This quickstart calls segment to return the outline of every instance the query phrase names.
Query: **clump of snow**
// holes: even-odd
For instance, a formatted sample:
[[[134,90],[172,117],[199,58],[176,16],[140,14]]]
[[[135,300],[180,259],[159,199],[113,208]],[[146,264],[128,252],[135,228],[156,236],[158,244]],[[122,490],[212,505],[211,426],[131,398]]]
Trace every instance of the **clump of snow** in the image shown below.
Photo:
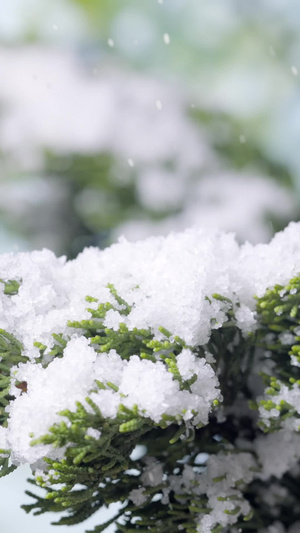
[[[162,362],[155,363],[148,360],[142,360],[136,355],[131,356],[129,360],[123,360],[113,349],[108,353],[97,354],[85,337],[73,337],[65,349],[63,358],[55,359],[45,368],[38,364],[26,363],[19,366],[13,373],[14,379],[27,382],[27,393],[22,395],[20,390],[12,385],[12,394],[18,397],[9,406],[10,422],[4,433],[7,448],[13,449],[12,459],[15,464],[36,462],[46,455],[55,458],[61,457],[64,450],[54,449],[49,445],[30,446],[31,439],[45,434],[52,425],[60,422],[61,416],[57,414],[64,409],[75,410],[77,401],[85,404],[87,394],[98,405],[104,417],[115,418],[121,403],[131,410],[136,405],[141,416],[150,417],[156,424],[161,421],[164,414],[176,416],[188,420],[194,419],[194,423],[206,424],[213,400],[219,397],[218,381],[211,367],[203,360],[195,361],[195,372],[198,373],[198,378],[191,391],[180,391],[178,381],[174,380],[171,374]],[[95,386],[95,379],[105,384],[113,383],[119,390],[101,390],[89,393]],[[101,433],[96,429],[90,428],[86,435],[98,439]],[[182,378],[186,376],[184,370]]]
[[[184,493],[199,496],[204,495],[208,498],[207,505],[207,513],[199,514],[198,529],[199,533],[209,533],[218,523],[224,527],[234,524],[240,515],[246,516],[250,511],[250,504],[244,499],[240,489],[241,485],[237,489],[237,484],[246,484],[252,481],[255,475],[254,469],[257,465],[253,455],[249,453],[228,453],[220,452],[215,455],[211,455],[206,462],[206,469],[200,473],[196,472],[191,465],[185,465],[181,476],[177,475],[167,477],[170,483],[169,490],[181,495],[184,500]],[[236,512],[230,513],[236,509]],[[225,512],[229,510],[229,514]]]
[[[237,317],[244,329],[254,324],[255,294],[262,296],[267,288],[277,283],[285,283],[298,272],[300,225],[291,224],[284,232],[277,234],[270,244],[254,246],[247,244],[239,248],[232,235],[213,233],[197,229],[188,230],[180,234],[171,234],[167,237],[150,238],[142,242],[130,243],[124,239],[104,251],[92,248],[86,249],[75,260],[66,262],[64,257],[58,259],[49,251],[18,254],[3,254],[0,259],[2,278],[23,280],[17,296],[9,297],[3,294],[1,298],[2,327],[15,334],[30,351],[34,340],[51,343],[51,332],[69,332],[66,324],[68,320],[87,318],[85,295],[90,294],[102,301],[114,301],[106,285],[112,282],[119,293],[133,308],[126,320],[129,327],[151,327],[155,332],[161,324],[172,332],[184,338],[187,343],[197,345],[207,342],[211,329],[210,320],[214,318],[220,325],[227,319],[222,303],[213,299],[211,304],[205,297],[217,292],[238,302],[242,305]],[[110,327],[120,319],[114,314],[108,318]]]
[[[232,300],[236,315],[237,326],[245,333],[256,327],[255,294],[262,296],[267,288],[277,283],[284,284],[297,274],[300,261],[300,224],[294,224],[275,237],[269,245],[244,245],[239,247],[232,235],[195,229],[165,237],[151,238],[134,244],[124,240],[102,251],[94,248],[85,249],[75,260],[66,262],[65,258],[56,258],[50,251],[0,255],[1,279],[16,279],[22,281],[17,295],[9,296],[4,294],[4,284],[0,288],[0,305],[1,327],[16,336],[23,344],[29,362],[12,369],[12,378],[27,382],[27,394],[12,386],[16,399],[9,404],[8,428],[0,435],[4,446],[12,449],[14,462],[35,462],[45,453],[45,449],[29,446],[31,432],[37,437],[45,433],[52,424],[60,420],[58,412],[65,408],[74,409],[76,401],[82,401],[94,387],[95,380],[114,384],[119,390],[108,389],[90,393],[105,417],[116,417],[120,403],[131,409],[137,406],[139,414],[159,423],[165,413],[195,424],[207,422],[213,401],[220,398],[217,379],[212,368],[205,358],[195,357],[191,348],[184,348],[176,360],[182,380],[187,380],[196,374],[196,379],[189,390],[180,390],[179,383],[160,361],[141,360],[136,353],[126,362],[115,350],[100,355],[80,333],[67,325],[68,320],[81,320],[90,316],[85,307],[97,307],[97,302],[87,303],[84,296],[90,295],[102,302],[115,302],[106,284],[113,283],[120,296],[133,307],[127,317],[115,311],[107,316],[107,326],[116,330],[121,320],[130,328],[149,328],[158,340],[162,338],[161,325],[190,345],[196,347],[207,343],[213,330],[226,323],[229,304],[212,296],[215,292]],[[34,361],[40,355],[33,343],[39,340],[50,348],[53,344],[52,333],[61,333],[70,338],[62,358],[54,359],[45,369]],[[286,391],[283,386],[277,399],[285,399],[299,412],[299,390],[295,387]],[[59,452],[47,448],[47,455]],[[273,416],[271,411],[261,414],[266,417]]]
[[[293,416],[289,418],[289,424],[292,425],[294,430],[299,430],[300,426],[300,390],[299,385],[297,382],[289,386],[286,385],[278,381],[280,388],[276,395],[272,396],[272,402],[274,403],[274,407],[270,410],[266,409],[263,405],[259,407],[259,414],[262,421],[269,427],[271,419],[278,419],[280,416],[280,406],[283,403],[288,403],[290,410],[294,409],[296,417]],[[284,427],[286,427],[287,422],[285,422]]]

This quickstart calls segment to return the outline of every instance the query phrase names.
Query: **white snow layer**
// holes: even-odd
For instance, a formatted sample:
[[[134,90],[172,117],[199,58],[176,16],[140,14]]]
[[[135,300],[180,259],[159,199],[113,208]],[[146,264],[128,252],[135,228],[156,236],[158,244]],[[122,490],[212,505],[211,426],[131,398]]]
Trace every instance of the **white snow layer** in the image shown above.
[[[244,333],[255,327],[255,295],[263,295],[267,287],[288,282],[291,277],[299,273],[300,257],[300,224],[292,223],[281,233],[277,234],[269,245],[245,245],[238,247],[233,235],[194,229],[164,237],[154,237],[133,244],[124,240],[102,251],[95,248],[87,248],[73,261],[57,258],[48,250],[0,256],[0,279],[22,279],[18,295],[8,297],[1,289],[0,308],[0,327],[15,335],[24,344],[24,352],[32,361],[13,369],[12,375],[27,382],[27,394],[13,387],[16,398],[10,405],[8,427],[0,432],[0,448],[12,448],[15,464],[26,462],[32,463],[52,451],[39,446],[31,447],[29,433],[37,437],[45,433],[52,424],[60,420],[58,412],[65,408],[75,409],[75,402],[84,400],[96,379],[106,382],[112,381],[120,391],[106,390],[91,394],[105,416],[115,418],[122,395],[122,402],[129,407],[137,404],[140,413],[158,422],[163,414],[180,415],[186,420],[192,419],[192,409],[199,413],[194,423],[206,423],[213,400],[218,398],[217,379],[210,365],[203,359],[196,358],[188,348],[178,356],[178,367],[183,379],[189,379],[194,373],[198,376],[190,391],[180,391],[178,383],[162,363],[139,359],[138,353],[125,362],[115,351],[99,355],[80,334],[67,326],[67,320],[81,320],[90,316],[85,307],[98,304],[86,304],[86,294],[98,298],[100,302],[115,301],[106,284],[113,283],[118,293],[133,307],[127,318],[115,312],[107,314],[107,326],[117,328],[119,321],[126,322],[128,327],[151,328],[156,337],[162,337],[158,329],[161,325],[185,340],[187,344],[195,346],[204,344],[208,341],[212,328],[219,328],[226,319],[226,304],[212,298],[212,293],[218,293],[233,300],[235,306],[239,304],[237,315],[238,324]],[[70,337],[62,359],[54,359],[45,369],[34,362],[39,353],[32,343],[38,340],[50,347],[53,342],[52,333],[62,333]]]

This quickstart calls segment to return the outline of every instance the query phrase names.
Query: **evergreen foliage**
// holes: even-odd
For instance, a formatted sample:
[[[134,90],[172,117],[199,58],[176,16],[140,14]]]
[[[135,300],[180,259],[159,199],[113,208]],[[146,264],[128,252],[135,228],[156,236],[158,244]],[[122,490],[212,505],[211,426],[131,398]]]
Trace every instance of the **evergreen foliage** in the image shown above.
[[[0,426],[5,426],[8,417],[8,413],[5,409],[12,398],[10,391],[11,376],[10,376],[11,368],[21,362],[26,362],[27,358],[22,355],[22,345],[13,335],[1,329],[0,330]],[[13,465],[9,465],[10,450],[0,450],[0,477],[5,476],[17,468]],[[4,286],[4,294],[11,296],[17,294],[20,284],[17,280],[7,280],[9,281],[0,280],[0,281]],[[22,388],[23,384],[18,382],[15,386]]]
[[[184,415],[163,416],[157,424],[135,406],[131,410],[121,403],[116,417],[105,417],[91,395],[99,390],[119,391],[114,383],[97,381],[83,403],[77,402],[75,409],[60,411],[61,422],[54,424],[44,436],[31,435],[31,445],[48,445],[64,451],[61,459],[44,458],[44,470],[37,470],[30,483],[45,488],[45,498],[28,491],[35,501],[22,507],[27,511],[41,514],[53,511],[64,514],[55,524],[71,525],[81,523],[104,506],[120,501],[121,507],[114,518],[94,528],[93,533],[103,531],[114,521],[118,532],[166,532],[185,531],[189,533],[208,531],[215,533],[239,531],[255,532],[267,527],[276,517],[287,526],[299,518],[297,499],[299,475],[286,472],[281,479],[264,479],[255,443],[267,430],[275,433],[281,429],[287,419],[300,419],[296,406],[280,397],[284,386],[289,391],[299,390],[300,326],[298,313],[300,298],[300,277],[295,277],[285,286],[278,285],[267,290],[264,296],[257,299],[258,328],[254,333],[243,336],[236,323],[235,314],[240,305],[216,293],[207,298],[210,305],[216,300],[221,302],[228,319],[220,328],[215,320],[208,345],[192,347],[161,326],[159,339],[149,328],[130,330],[123,321],[115,329],[104,326],[107,312],[113,309],[125,318],[132,309],[118,294],[113,285],[108,286],[115,303],[102,303],[92,296],[88,296],[90,318],[80,321],[69,321],[70,332],[77,331],[86,338],[99,354],[115,350],[124,361],[135,355],[155,363],[163,363],[182,389],[190,392],[197,375],[183,380],[177,365],[177,357],[184,349],[190,349],[199,358],[206,358],[219,377],[222,399],[215,399],[207,425],[184,420]],[[5,408],[13,398],[11,394],[11,367],[26,362],[21,344],[11,333],[1,330],[1,425],[5,428],[9,414]],[[46,368],[55,358],[62,358],[69,339],[63,334],[54,334],[54,345],[50,351],[43,343],[35,342],[40,352],[39,362]],[[213,511],[207,484],[210,480],[217,504],[228,521],[220,520],[208,529],[198,518],[208,516]],[[277,505],[275,516],[271,507],[266,504],[266,493],[271,490],[278,491],[281,486],[287,494]],[[1,476],[16,468],[9,460],[9,450],[1,450]],[[18,283],[11,280],[3,285],[8,296],[18,291]],[[243,473],[231,475],[232,465],[241,461],[248,465]],[[257,383],[267,383],[264,397],[256,394]],[[213,476],[214,461],[219,461],[223,468],[221,475]],[[260,371],[261,361],[272,362],[269,373]],[[27,394],[26,383],[16,383],[22,394]],[[256,386],[248,379],[256,374]],[[242,401],[243,409],[236,409]],[[265,412],[271,413],[266,421]]]
[[[266,374],[263,377],[267,387],[265,391],[265,397],[258,404],[269,413],[267,420],[261,420],[261,426],[268,432],[282,427],[283,423],[287,418],[294,417],[299,418],[299,414],[292,400],[300,391],[300,318],[299,314],[300,292],[300,277],[294,277],[287,286],[278,285],[268,290],[263,298],[258,299],[258,310],[261,327],[259,334],[261,344],[265,354],[267,353],[274,363],[272,375]],[[287,401],[290,396],[292,403]],[[281,394],[285,393],[285,399]]]

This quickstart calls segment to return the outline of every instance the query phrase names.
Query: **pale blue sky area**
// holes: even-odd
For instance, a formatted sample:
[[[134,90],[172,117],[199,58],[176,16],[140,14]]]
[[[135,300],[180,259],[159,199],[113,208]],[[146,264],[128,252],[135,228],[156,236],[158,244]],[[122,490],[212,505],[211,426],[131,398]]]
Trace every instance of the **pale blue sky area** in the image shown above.
[[[18,470],[6,477],[0,479],[1,506],[0,507],[0,532],[4,533],[83,533],[87,529],[91,530],[102,522],[109,519],[110,515],[109,511],[104,509],[103,511],[97,513],[87,521],[76,526],[52,526],[50,522],[59,520],[59,514],[53,513],[47,513],[46,515],[36,516],[32,514],[26,514],[20,505],[34,501],[24,494],[26,489],[35,492],[33,486],[25,481],[30,475],[30,467],[20,467]],[[115,530],[114,526],[110,526],[105,533],[111,533]]]

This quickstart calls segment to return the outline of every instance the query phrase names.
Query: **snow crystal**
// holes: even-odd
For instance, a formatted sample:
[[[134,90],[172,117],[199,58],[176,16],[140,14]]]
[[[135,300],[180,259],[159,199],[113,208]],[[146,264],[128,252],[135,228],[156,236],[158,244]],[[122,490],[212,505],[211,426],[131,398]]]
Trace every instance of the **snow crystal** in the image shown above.
[[[21,464],[27,462],[32,463],[47,455],[53,458],[61,457],[62,451],[53,449],[50,445],[42,445],[30,446],[31,439],[30,434],[35,438],[47,433],[50,426],[61,421],[58,412],[64,409],[74,410],[76,401],[83,402],[93,382],[93,375],[91,371],[92,364],[96,357],[96,352],[88,344],[87,338],[82,337],[71,339],[64,351],[64,357],[55,359],[45,369],[39,364],[20,364],[18,369],[14,373],[15,379],[27,382],[27,393],[19,395],[8,407],[10,418],[6,437],[8,443],[13,450],[12,459],[15,464]]]

